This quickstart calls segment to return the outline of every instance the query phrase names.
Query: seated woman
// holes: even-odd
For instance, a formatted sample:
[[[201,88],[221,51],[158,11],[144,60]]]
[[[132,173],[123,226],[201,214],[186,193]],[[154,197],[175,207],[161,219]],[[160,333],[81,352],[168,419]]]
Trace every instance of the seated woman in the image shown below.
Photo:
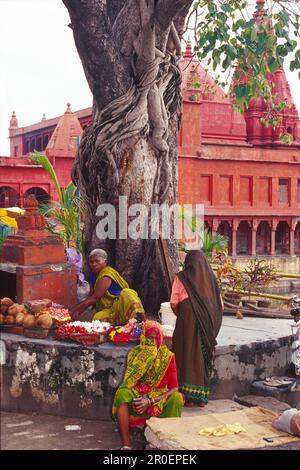
[[[130,416],[149,418],[151,416],[163,418],[164,417],[180,417],[183,405],[183,399],[182,394],[178,392],[177,372],[174,354],[164,345],[162,344],[163,336],[161,325],[156,322],[147,320],[144,324],[140,340],[140,344],[132,349],[128,355],[127,366],[123,382],[116,392],[112,409],[113,417],[117,416],[123,447],[120,449],[124,450],[131,449],[129,430]]]
[[[94,286],[86,299],[71,309],[70,312],[73,320],[77,320],[84,311],[89,307],[95,305],[96,311],[93,316],[93,320],[107,321],[115,325],[123,325],[127,323],[129,319],[139,316],[140,320],[145,320],[144,309],[136,291],[130,289],[127,283],[121,275],[114,269],[107,265],[107,254],[104,250],[96,249],[89,254],[89,263],[91,268],[97,276]]]

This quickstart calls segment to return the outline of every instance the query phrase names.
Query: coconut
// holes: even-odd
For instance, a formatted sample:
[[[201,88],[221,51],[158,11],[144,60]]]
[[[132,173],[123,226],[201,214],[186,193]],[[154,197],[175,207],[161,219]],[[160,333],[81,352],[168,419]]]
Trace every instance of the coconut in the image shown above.
[[[23,325],[23,323],[25,318],[25,314],[21,312],[22,313],[18,313],[16,317],[16,324],[19,325]]]
[[[24,307],[23,303],[22,305],[16,303],[14,304],[8,308],[8,315],[12,315],[15,316],[19,313],[23,312],[24,308]]]
[[[50,315],[48,314],[43,314],[38,316],[35,321],[35,325],[40,328],[49,328],[52,326],[53,322],[53,321]]]
[[[29,314],[30,315],[26,315],[23,322],[23,326],[26,328],[34,328],[35,326],[35,318],[34,316]]]
[[[7,315],[5,318],[5,324],[15,324],[15,317],[12,315]]]
[[[1,314],[5,315],[7,312],[8,308],[9,307],[5,305],[1,305],[0,308],[0,310]]]
[[[1,305],[5,305],[5,306],[9,307],[14,304],[14,301],[12,299],[5,297],[1,299]]]

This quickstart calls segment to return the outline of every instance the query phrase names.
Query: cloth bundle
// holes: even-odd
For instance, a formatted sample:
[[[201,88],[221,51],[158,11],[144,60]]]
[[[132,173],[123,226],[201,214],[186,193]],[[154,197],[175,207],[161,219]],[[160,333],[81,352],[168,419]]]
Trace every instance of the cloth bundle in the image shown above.
[[[291,408],[287,410],[286,410],[272,421],[272,426],[277,429],[299,437],[300,437],[300,411],[295,408]]]

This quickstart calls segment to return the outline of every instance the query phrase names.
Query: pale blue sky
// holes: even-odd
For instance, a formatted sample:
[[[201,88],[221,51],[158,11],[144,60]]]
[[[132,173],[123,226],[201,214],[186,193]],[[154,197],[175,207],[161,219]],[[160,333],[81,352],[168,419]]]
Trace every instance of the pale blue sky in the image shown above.
[[[69,100],[73,112],[92,105],[92,99],[73,40],[72,30],[66,26],[70,23],[68,13],[61,0],[0,0],[0,151],[0,155],[9,155],[8,127],[12,111],[16,112],[20,127],[39,122],[44,112],[48,119],[63,114]],[[287,72],[290,82],[292,93],[298,109],[300,112],[300,88],[297,73]]]

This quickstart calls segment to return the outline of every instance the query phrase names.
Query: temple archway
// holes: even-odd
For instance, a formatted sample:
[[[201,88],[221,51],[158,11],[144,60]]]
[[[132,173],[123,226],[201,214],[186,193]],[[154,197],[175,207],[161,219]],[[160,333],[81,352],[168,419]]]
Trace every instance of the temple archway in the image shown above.
[[[34,195],[37,200],[39,204],[47,204],[50,202],[50,198],[47,192],[43,189],[39,187],[33,187],[29,189],[24,193],[24,196],[30,195]]]
[[[4,208],[13,207],[18,205],[20,200],[18,192],[14,189],[8,186],[2,186],[4,187],[0,187],[0,207]]]
[[[251,253],[251,231],[249,223],[246,221],[241,221],[237,230],[236,239],[236,249],[237,255],[250,255]]]
[[[232,254],[232,231],[230,225],[228,221],[222,221],[219,226],[217,230],[217,233],[225,237],[228,241],[228,253],[231,254]]]
[[[300,254],[300,221],[299,221],[296,226],[295,231],[294,242],[295,240],[295,254]]]
[[[266,254],[270,254],[271,250],[271,229],[267,221],[261,221],[257,229],[256,238],[256,254],[261,255]]]
[[[287,222],[285,221],[280,221],[277,226],[275,234],[275,246],[276,254],[289,254],[290,234],[289,226]]]

